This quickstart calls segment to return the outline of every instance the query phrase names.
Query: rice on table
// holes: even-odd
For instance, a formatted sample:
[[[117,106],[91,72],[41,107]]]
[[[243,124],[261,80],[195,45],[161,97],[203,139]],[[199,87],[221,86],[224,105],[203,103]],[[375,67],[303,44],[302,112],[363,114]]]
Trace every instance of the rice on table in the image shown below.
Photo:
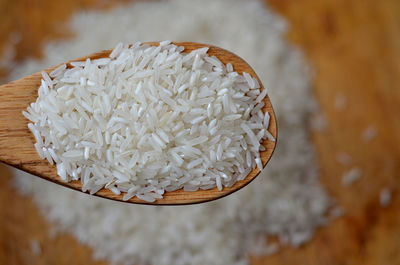
[[[278,124],[280,140],[268,165],[254,181],[243,189],[225,198],[198,205],[170,207],[153,207],[119,203],[74,191],[34,177],[20,171],[15,171],[15,185],[21,193],[31,195],[45,217],[57,231],[74,235],[78,241],[91,247],[95,258],[105,259],[112,264],[125,265],[141,264],[152,265],[204,265],[249,264],[249,255],[267,255],[286,245],[298,246],[310,240],[316,228],[327,223],[325,214],[331,202],[319,182],[314,149],[310,139],[310,129],[308,121],[315,107],[307,64],[298,49],[292,47],[285,39],[288,26],[285,21],[268,7],[255,0],[176,0],[172,1],[148,1],[129,4],[106,12],[86,11],[75,16],[70,24],[76,38],[57,43],[50,43],[44,47],[44,59],[27,61],[15,68],[12,78],[16,79],[79,56],[114,47],[119,40],[129,44],[136,40],[147,41],[169,39],[179,41],[191,40],[223,47],[241,56],[256,72],[265,87],[269,87],[268,94],[274,104],[274,109]],[[268,240],[270,236],[279,238],[278,246]]]
[[[216,56],[207,56],[208,48],[200,48],[185,54],[184,48],[163,40],[158,46],[151,46],[137,42],[131,47],[121,43],[105,58],[70,63],[73,67],[69,69],[63,64],[50,73],[50,77],[44,72],[37,100],[28,107],[28,112],[22,112],[32,123],[27,124],[36,139],[35,147],[41,158],[57,164],[57,172],[63,181],[82,180],[82,190],[93,194],[104,187],[118,195],[125,191],[123,199],[128,200],[134,196],[150,202],[162,197],[165,191],[172,191],[183,188],[188,191],[217,188],[222,191],[223,186],[232,186],[237,180],[242,180],[256,167],[263,168],[259,152],[266,149],[259,143],[265,139],[275,141],[268,129],[270,115],[262,111],[267,90],[260,91],[259,81],[245,72],[241,75],[235,72],[231,64],[225,66]]]

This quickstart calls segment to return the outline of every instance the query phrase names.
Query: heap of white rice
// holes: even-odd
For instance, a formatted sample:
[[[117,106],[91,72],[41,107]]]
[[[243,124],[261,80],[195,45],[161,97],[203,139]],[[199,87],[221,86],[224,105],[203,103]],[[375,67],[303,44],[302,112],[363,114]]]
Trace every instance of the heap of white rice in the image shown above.
[[[284,40],[286,22],[257,1],[227,0],[181,0],[176,1],[161,1],[132,4],[104,13],[88,12],[76,16],[71,23],[77,38],[67,42],[49,44],[45,49],[45,58],[41,61],[30,61],[19,67],[12,78],[20,77],[70,59],[114,46],[120,41],[131,43],[135,40],[150,41],[168,39],[179,41],[189,40],[217,45],[241,55],[256,71],[264,86],[269,88],[269,94],[277,116],[280,140],[271,161],[261,175],[247,187],[228,197],[207,204],[175,207],[153,207],[124,204],[94,197],[67,189],[17,171],[16,186],[23,192],[32,195],[46,218],[55,223],[60,230],[72,233],[79,241],[92,247],[97,258],[103,258],[119,264],[222,264],[248,264],[247,252],[267,253],[277,247],[262,248],[264,242],[268,245],[268,235],[278,236],[282,245],[297,246],[309,240],[317,227],[327,222],[324,216],[329,203],[324,191],[318,184],[313,148],[309,140],[309,129],[307,120],[315,105],[311,91],[309,78],[306,71],[307,66],[299,53]]]
[[[28,125],[36,140],[35,147],[41,158],[57,164],[58,175],[65,181],[81,179],[83,192],[89,190],[92,195],[104,187],[118,195],[125,191],[123,199],[127,200],[135,196],[150,203],[163,196],[164,192],[180,189],[191,191],[228,187],[243,179],[256,167],[263,169],[259,151],[266,150],[260,143],[265,138],[275,141],[268,131],[270,116],[262,111],[267,90],[260,91],[259,81],[245,72],[241,75],[233,71],[232,63],[225,66],[216,56],[207,56],[208,48],[202,48],[186,53],[183,46],[178,47],[169,41],[163,41],[157,46],[151,46],[138,42],[130,47],[119,43],[107,58],[71,63],[73,67],[69,70],[64,63],[49,74],[42,72],[43,77],[36,102],[31,103],[24,115],[31,121]]]

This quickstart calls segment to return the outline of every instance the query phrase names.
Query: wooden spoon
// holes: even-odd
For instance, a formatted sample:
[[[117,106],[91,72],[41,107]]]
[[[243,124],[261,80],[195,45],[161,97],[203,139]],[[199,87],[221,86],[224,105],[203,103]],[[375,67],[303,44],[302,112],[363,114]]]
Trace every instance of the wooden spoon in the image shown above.
[[[81,191],[82,185],[80,181],[72,181],[67,183],[61,180],[56,171],[56,167],[49,164],[47,160],[41,160],[34,147],[35,140],[27,126],[29,121],[22,115],[22,111],[26,109],[29,104],[36,101],[37,95],[37,91],[41,83],[42,76],[39,72],[10,83],[0,86],[0,161],[47,180],[66,187]],[[220,191],[216,188],[209,190],[189,191],[179,190],[171,192],[165,192],[162,199],[158,199],[152,203],[143,201],[135,197],[127,201],[131,203],[153,205],[179,205],[201,203],[217,199],[228,195],[244,187],[257,177],[260,172],[257,168],[250,172],[244,180],[236,182],[232,187],[225,187]],[[189,52],[198,48],[209,47],[208,54],[213,55],[220,59],[224,64],[231,63],[238,73],[246,72],[257,79],[262,89],[264,89],[261,82],[251,67],[242,59],[236,55],[228,51],[218,47],[204,44],[188,42],[174,42],[176,45],[185,47],[184,52]],[[272,105],[267,95],[264,100],[265,105],[263,109],[264,113],[268,111],[271,117],[270,120],[269,130],[276,140],[277,136],[277,129],[276,120]],[[275,148],[276,142],[266,140],[262,143],[266,150],[260,153],[263,166],[265,166],[272,155]],[[118,201],[122,201],[123,194],[116,195],[110,191],[103,188],[94,195]],[[71,67],[68,62],[75,61],[83,61],[88,58],[95,59],[106,57],[110,54],[111,50],[106,50],[67,62],[68,69]],[[49,73],[58,66],[42,70]],[[158,42],[145,43],[156,47]]]

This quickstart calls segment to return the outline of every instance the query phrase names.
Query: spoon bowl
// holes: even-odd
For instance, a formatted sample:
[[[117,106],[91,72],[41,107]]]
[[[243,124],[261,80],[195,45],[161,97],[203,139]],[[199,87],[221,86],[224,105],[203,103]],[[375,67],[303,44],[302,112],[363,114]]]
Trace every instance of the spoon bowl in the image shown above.
[[[49,164],[47,160],[42,160],[37,153],[34,146],[35,140],[27,126],[29,121],[21,114],[31,102],[35,102],[37,97],[37,91],[41,83],[42,76],[39,72],[1,86],[0,87],[0,161],[44,179],[69,188],[82,192],[82,183],[79,181],[63,182],[57,174],[56,166]],[[134,197],[126,201],[122,200],[124,194],[118,195],[104,188],[93,195],[122,202],[151,205],[183,205],[201,203],[224,197],[242,188],[248,184],[258,176],[260,172],[259,168],[254,168],[245,179],[238,181],[231,187],[225,187],[221,190],[214,188],[209,190],[185,191],[182,189],[170,192],[165,192],[162,199],[158,199],[153,202],[147,202]],[[208,56],[215,56],[224,64],[231,63],[235,71],[241,74],[245,71],[257,79],[260,85],[260,90],[264,89],[260,80],[252,68],[242,59],[233,53],[218,47],[210,45],[190,42],[173,42],[173,44],[185,47],[184,53],[200,48],[209,47]],[[277,128],[275,114],[271,103],[267,94],[263,101],[265,105],[262,109],[264,113],[269,112],[270,116],[270,124],[268,129],[274,138],[277,139]],[[263,166],[267,164],[273,153],[277,142],[265,140],[261,143],[265,147],[265,151],[260,152],[260,156]],[[88,58],[93,59],[108,57],[112,50],[104,50],[90,55],[66,62],[68,68],[71,68],[70,62],[77,61],[83,61]],[[143,44],[154,46],[158,46],[159,42],[148,42]],[[49,73],[60,65],[43,70]]]

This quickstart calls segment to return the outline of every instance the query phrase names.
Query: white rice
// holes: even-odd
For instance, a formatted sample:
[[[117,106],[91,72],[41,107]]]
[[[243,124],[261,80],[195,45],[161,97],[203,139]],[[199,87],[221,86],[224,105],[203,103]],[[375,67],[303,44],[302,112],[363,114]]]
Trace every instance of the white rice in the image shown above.
[[[353,168],[346,172],[342,175],[342,182],[343,186],[348,187],[350,186],[361,177],[362,173],[360,168],[357,167],[353,167]]]
[[[381,206],[384,207],[388,207],[390,205],[392,198],[392,190],[390,188],[386,187],[382,189],[381,190],[379,196],[379,201]]]
[[[61,230],[72,233],[83,243],[92,247],[96,258],[106,259],[115,264],[216,264],[248,264],[247,254],[261,235],[265,235],[266,247],[270,243],[267,236],[278,236],[281,245],[297,245],[309,241],[316,228],[326,222],[324,214],[330,204],[322,188],[318,185],[313,147],[310,143],[307,120],[315,105],[311,91],[309,78],[301,54],[287,44],[284,38],[286,23],[257,1],[221,0],[182,0],[149,2],[128,5],[108,12],[86,12],[73,18],[72,26],[76,33],[76,39],[46,46],[43,61],[28,61],[15,70],[13,78],[23,76],[78,56],[115,46],[118,39],[129,44],[138,39],[146,41],[169,39],[180,41],[190,40],[217,45],[241,55],[256,71],[265,87],[270,87],[269,95],[274,103],[278,123],[280,140],[271,161],[261,175],[252,183],[240,191],[225,198],[206,204],[177,207],[154,207],[123,204],[72,191],[16,171],[16,185],[20,191],[32,195],[45,216]]]
[[[32,254],[36,255],[36,256],[41,254],[42,250],[41,249],[40,244],[38,240],[33,238],[33,239],[30,240],[30,249],[32,253]]]
[[[185,190],[210,189],[216,187],[220,190],[235,183],[239,176],[238,165],[245,170],[263,167],[259,152],[262,140],[276,141],[267,130],[269,126],[269,114],[262,111],[267,90],[260,91],[259,86],[248,73],[237,74],[231,64],[230,71],[215,57],[209,57],[206,47],[187,53],[177,51],[184,49],[163,40],[158,47],[136,43],[131,47],[119,43],[107,58],[75,63],[69,70],[64,63],[49,74],[42,72],[42,84],[39,88],[37,100],[23,113],[32,123],[27,124],[37,140],[35,145],[40,157],[47,159],[52,165],[54,156],[58,158],[57,171],[62,180],[67,181],[81,179],[82,190],[94,194],[101,185],[118,195],[134,187],[139,188],[123,198],[127,199],[136,196],[143,200],[153,202],[155,190],[163,191],[157,198],[161,198],[165,190],[173,191],[186,186]],[[216,159],[211,159],[210,152],[216,153]],[[243,117],[249,108],[252,115]],[[243,139],[249,150],[243,150]],[[250,153],[250,163],[243,163],[248,157]],[[179,123],[180,130],[174,130]],[[243,93],[248,90],[256,93]],[[210,177],[203,182],[204,176]],[[217,137],[218,141],[209,141]]]
[[[341,206],[334,206],[329,212],[329,217],[332,219],[336,219],[341,217],[345,215],[345,209]]]
[[[347,153],[343,151],[341,151],[336,154],[336,161],[342,165],[347,166],[348,166],[352,163],[352,159],[350,155]]]
[[[374,139],[377,135],[378,131],[375,125],[370,125],[363,131],[362,135],[362,139],[365,141],[370,141]]]

